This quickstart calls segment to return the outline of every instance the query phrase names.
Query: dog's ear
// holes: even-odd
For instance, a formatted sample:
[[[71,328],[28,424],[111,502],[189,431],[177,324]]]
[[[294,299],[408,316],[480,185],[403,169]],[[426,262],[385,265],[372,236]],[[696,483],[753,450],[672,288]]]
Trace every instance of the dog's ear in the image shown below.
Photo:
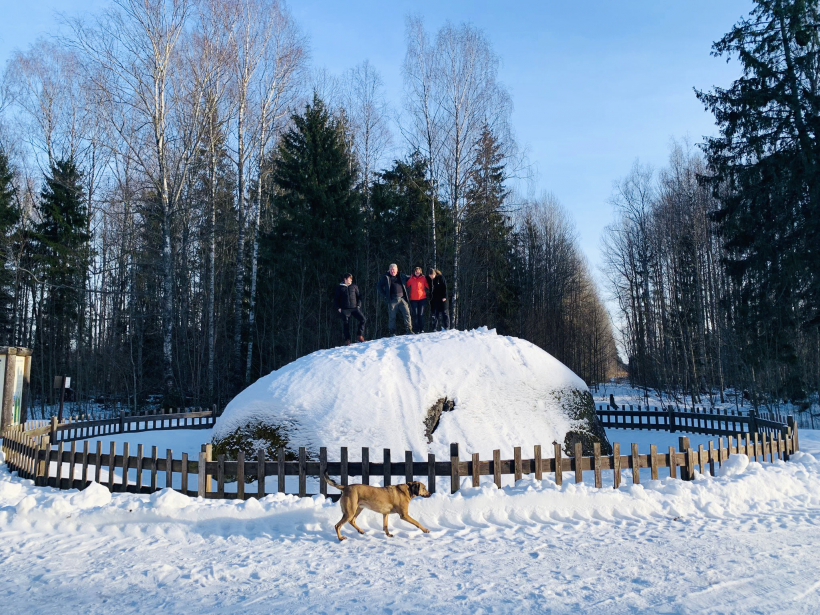
[[[409,485],[410,494],[415,497],[419,495],[419,491],[420,487],[418,482],[410,482]]]

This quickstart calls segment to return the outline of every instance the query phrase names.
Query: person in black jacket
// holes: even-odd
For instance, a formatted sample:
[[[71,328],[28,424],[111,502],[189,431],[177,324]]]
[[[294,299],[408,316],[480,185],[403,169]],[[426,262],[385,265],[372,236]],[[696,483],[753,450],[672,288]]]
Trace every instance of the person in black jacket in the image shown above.
[[[428,279],[430,286],[429,294],[431,303],[430,305],[432,330],[435,331],[440,327],[443,331],[449,329],[449,316],[446,303],[447,299],[447,290],[445,278],[440,271],[433,268],[428,269]]]
[[[409,294],[405,285],[410,276],[399,274],[397,264],[391,264],[387,273],[381,276],[377,285],[377,292],[384,299],[388,309],[388,330],[391,336],[396,334],[396,312],[401,312],[405,327],[406,333],[413,334],[409,305]]]
[[[365,341],[363,336],[366,319],[361,310],[362,304],[361,295],[358,286],[352,283],[353,274],[347,273],[342,276],[341,283],[337,286],[334,297],[334,306],[337,310],[342,320],[345,345],[351,345],[350,318],[355,318],[358,322],[357,334],[356,338],[360,343]]]

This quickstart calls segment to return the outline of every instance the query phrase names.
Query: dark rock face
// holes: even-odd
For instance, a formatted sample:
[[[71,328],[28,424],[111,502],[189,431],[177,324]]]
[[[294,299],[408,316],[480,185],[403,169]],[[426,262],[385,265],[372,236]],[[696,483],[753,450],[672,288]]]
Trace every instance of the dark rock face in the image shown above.
[[[574,455],[574,450],[576,443],[581,442],[584,455],[593,455],[593,444],[599,442],[602,455],[612,455],[612,449],[605,432],[598,419],[595,409],[593,397],[589,391],[573,390],[555,394],[563,402],[571,419],[582,422],[586,427],[570,431],[566,434],[563,445],[564,453],[570,456]]]
[[[455,402],[444,397],[437,400],[435,404],[428,410],[426,418],[424,419],[425,433],[429,444],[433,441],[432,435],[438,426],[440,419],[442,413],[452,411],[455,406]]]

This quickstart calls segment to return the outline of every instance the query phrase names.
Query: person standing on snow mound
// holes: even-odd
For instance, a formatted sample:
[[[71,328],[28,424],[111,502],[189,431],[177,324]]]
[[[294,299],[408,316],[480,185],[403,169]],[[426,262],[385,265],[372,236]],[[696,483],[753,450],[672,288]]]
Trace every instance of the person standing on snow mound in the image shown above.
[[[430,307],[431,309],[431,323],[433,331],[440,328],[445,330],[449,329],[449,316],[446,303],[447,299],[447,291],[446,282],[444,277],[438,269],[430,268],[428,271],[428,279],[430,286],[429,294],[431,301]]]
[[[353,274],[347,273],[342,276],[341,281],[334,294],[334,306],[337,310],[342,320],[345,345],[351,345],[350,318],[355,318],[358,322],[357,334],[356,339],[360,342],[364,342],[363,336],[366,319],[361,310],[362,304],[361,295],[358,286],[352,283]]]
[[[391,336],[396,334],[396,315],[399,310],[402,315],[407,333],[413,333],[408,302],[409,296],[405,285],[409,277],[398,272],[397,264],[391,264],[387,273],[380,277],[377,286],[377,292],[386,301],[388,312],[388,330]]]
[[[413,275],[409,278],[406,285],[409,292],[410,304],[410,308],[414,333],[422,333],[424,330],[424,311],[427,301],[428,293],[430,286],[427,277],[423,275],[422,268],[418,266],[415,267]]]

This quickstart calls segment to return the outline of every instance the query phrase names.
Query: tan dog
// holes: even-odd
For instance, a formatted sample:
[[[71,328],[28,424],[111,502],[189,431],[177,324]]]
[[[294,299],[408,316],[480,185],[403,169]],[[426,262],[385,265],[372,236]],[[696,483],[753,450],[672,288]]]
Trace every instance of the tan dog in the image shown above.
[[[347,539],[340,532],[340,528],[348,521],[360,534],[364,534],[363,530],[356,525],[356,519],[364,508],[383,514],[383,525],[385,534],[389,537],[393,536],[388,529],[388,515],[394,513],[399,514],[400,518],[416,526],[425,533],[429,533],[429,529],[425,528],[408,514],[409,503],[413,497],[427,497],[431,495],[423,484],[416,481],[400,485],[384,487],[378,487],[360,484],[350,485],[346,487],[336,483],[326,473],[323,478],[328,484],[343,492],[339,501],[344,516],[335,526],[337,536],[340,541]]]

